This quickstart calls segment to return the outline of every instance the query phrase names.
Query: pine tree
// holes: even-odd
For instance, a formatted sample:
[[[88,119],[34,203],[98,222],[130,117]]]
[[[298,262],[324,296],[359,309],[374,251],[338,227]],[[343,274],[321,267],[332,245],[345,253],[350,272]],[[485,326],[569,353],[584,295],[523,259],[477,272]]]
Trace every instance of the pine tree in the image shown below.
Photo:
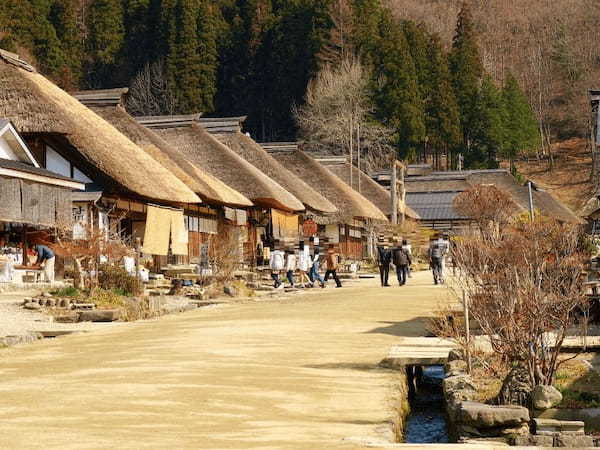
[[[540,145],[540,135],[536,118],[526,97],[515,78],[510,72],[506,78],[502,91],[502,99],[504,104],[505,114],[505,144],[503,150],[502,156],[510,160],[511,171],[514,171],[514,161],[521,151],[531,150]]]
[[[400,156],[409,159],[414,159],[418,149],[424,140],[426,130],[423,104],[418,87],[418,81],[414,63],[411,56],[406,39],[402,31],[388,15],[383,15],[380,22],[379,35],[378,51],[371,54],[373,65],[373,93],[376,106],[376,117],[385,125],[397,130],[397,144]]]
[[[82,35],[77,22],[77,11],[78,5],[76,0],[55,0],[50,9],[49,19],[56,33],[57,38],[59,42],[64,62],[64,67],[60,68],[60,72],[57,80],[62,87],[72,89],[76,88],[79,84],[82,73],[83,48]]]
[[[506,122],[506,112],[501,93],[490,76],[485,76],[476,100],[475,113],[476,119],[473,124],[472,133],[473,142],[469,152],[465,156],[465,162],[467,166],[477,168],[497,168],[497,157],[503,153],[506,136],[505,124]]]
[[[451,76],[449,71],[447,57],[444,52],[438,35],[432,35],[428,44],[427,56],[430,66],[427,76],[422,82],[426,87],[427,96],[425,100],[425,106],[427,133],[430,145],[435,149],[444,149],[451,160],[452,167],[457,164],[452,155],[459,146],[461,142],[460,111],[452,87]]]
[[[463,144],[468,154],[473,136],[473,131],[477,118],[476,105],[480,83],[484,72],[475,30],[469,7],[464,3],[459,14],[456,30],[451,51],[449,57],[449,65],[452,76],[454,89],[460,112],[461,125],[463,133]]]
[[[200,65],[198,75],[201,90],[200,103],[200,108],[204,111],[212,111],[214,108],[214,98],[216,94],[217,85],[218,57],[218,15],[217,8],[211,0],[200,0],[197,21],[197,31],[198,49],[200,60]]]
[[[124,15],[121,0],[93,0],[89,7],[86,21],[88,36],[86,43],[86,49],[89,59],[87,71],[88,84],[92,87],[113,87],[116,71],[114,70],[118,63],[118,59],[122,54],[124,39]]]

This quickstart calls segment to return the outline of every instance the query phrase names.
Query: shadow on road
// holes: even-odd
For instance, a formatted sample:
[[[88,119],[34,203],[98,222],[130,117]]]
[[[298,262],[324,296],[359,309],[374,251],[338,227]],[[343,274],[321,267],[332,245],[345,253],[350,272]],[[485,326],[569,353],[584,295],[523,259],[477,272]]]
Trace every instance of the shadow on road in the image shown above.
[[[430,317],[423,316],[417,317],[407,321],[395,322],[387,321],[379,322],[379,323],[388,325],[384,326],[378,327],[366,332],[368,334],[382,334],[407,337],[415,337],[430,336],[431,334],[427,329],[427,323]]]

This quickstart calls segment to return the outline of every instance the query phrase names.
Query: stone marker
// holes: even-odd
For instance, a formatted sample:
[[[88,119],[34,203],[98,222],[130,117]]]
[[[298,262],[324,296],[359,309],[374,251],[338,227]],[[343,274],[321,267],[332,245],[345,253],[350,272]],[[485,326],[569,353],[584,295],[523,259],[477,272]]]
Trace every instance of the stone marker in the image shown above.
[[[562,394],[553,386],[546,386],[538,385],[533,389],[532,394],[532,403],[534,408],[540,410],[545,410],[551,408],[560,404],[563,398]]]
[[[532,435],[528,434],[526,435],[520,435],[514,436],[511,442],[514,446],[525,446],[548,447],[553,447],[554,437],[552,436]]]

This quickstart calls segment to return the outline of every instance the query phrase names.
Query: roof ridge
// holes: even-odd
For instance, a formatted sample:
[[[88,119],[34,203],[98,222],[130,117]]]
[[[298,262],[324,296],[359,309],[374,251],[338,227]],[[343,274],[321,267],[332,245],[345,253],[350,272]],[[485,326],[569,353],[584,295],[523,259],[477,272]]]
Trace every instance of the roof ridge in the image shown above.
[[[192,113],[194,114],[180,115],[172,115],[150,116],[142,116],[134,117],[139,123],[149,128],[156,128],[160,129],[167,128],[181,128],[188,127],[198,122],[198,121],[203,113]]]
[[[122,106],[124,97],[129,92],[129,88],[125,87],[121,88],[76,91],[71,94],[73,96],[83,104],[87,106]]]
[[[7,63],[31,72],[37,72],[37,70],[30,64],[26,61],[22,60],[19,55],[0,48],[0,58]]]

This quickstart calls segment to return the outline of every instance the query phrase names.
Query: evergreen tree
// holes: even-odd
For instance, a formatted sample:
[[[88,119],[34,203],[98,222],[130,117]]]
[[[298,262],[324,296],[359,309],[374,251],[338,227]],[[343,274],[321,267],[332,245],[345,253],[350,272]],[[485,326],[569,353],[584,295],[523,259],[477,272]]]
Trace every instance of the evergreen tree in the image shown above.
[[[49,19],[55,31],[63,57],[64,65],[60,70],[57,80],[61,86],[71,89],[78,87],[82,73],[83,46],[81,34],[77,21],[77,9],[78,5],[76,0],[55,0],[50,9]]]
[[[423,102],[420,96],[416,71],[404,33],[396,25],[389,15],[383,15],[380,22],[379,33],[379,43],[374,47],[379,50],[370,55],[373,62],[373,93],[376,106],[376,117],[385,125],[397,131],[397,144],[400,156],[409,159],[414,159],[418,149],[422,144],[426,133]]]
[[[114,87],[116,75],[115,69],[118,64],[119,56],[123,56],[122,51],[124,40],[124,15],[121,0],[93,0],[89,6],[87,17],[87,25],[88,35],[86,43],[86,49],[89,59],[87,71],[87,81],[90,87]]]
[[[123,22],[124,32],[123,53],[128,56],[121,61],[122,78],[128,83],[148,62],[162,58],[157,53],[157,49],[160,45],[159,41],[162,38],[156,13],[157,8],[156,1],[148,0],[123,0],[123,9],[124,13]]]
[[[466,153],[465,160],[473,160],[478,159],[467,155],[471,150],[474,129],[477,119],[477,102],[479,88],[484,71],[477,42],[477,38],[469,7],[464,3],[458,17],[458,21],[451,51],[449,57],[449,65],[452,76],[453,85],[460,112],[461,126],[463,133],[463,143]]]
[[[490,76],[485,76],[476,99],[476,104],[474,112],[477,119],[473,122],[472,135],[473,142],[470,151],[465,156],[465,163],[468,167],[479,168],[497,168],[497,157],[503,153],[506,136],[506,131],[504,127],[506,122],[506,113],[501,93],[494,83]]]
[[[421,82],[426,88],[425,106],[427,133],[430,145],[437,150],[444,149],[450,158],[453,167],[457,164],[452,155],[459,146],[461,142],[460,111],[452,87],[451,75],[449,71],[447,57],[444,52],[438,35],[432,35],[428,44],[427,56],[430,66],[426,79]]]
[[[511,171],[514,171],[514,161],[521,151],[530,150],[540,145],[540,136],[537,121],[525,95],[521,89],[515,77],[510,72],[505,81],[502,91],[502,99],[504,104],[505,114],[505,139],[502,156],[510,160]]]

